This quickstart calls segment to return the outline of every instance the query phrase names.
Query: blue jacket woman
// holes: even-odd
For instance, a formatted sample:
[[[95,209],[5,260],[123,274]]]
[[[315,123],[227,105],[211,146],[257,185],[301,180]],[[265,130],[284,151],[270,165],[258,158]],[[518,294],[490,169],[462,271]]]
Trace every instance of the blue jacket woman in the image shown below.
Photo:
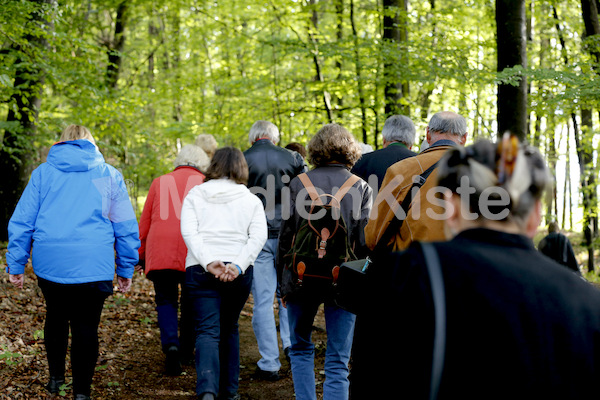
[[[22,287],[25,266],[31,253],[33,269],[46,300],[47,310],[45,329],[45,340],[50,372],[49,392],[56,393],[64,380],[65,364],[69,327],[72,332],[72,350],[73,388],[77,399],[89,399],[91,382],[98,353],[98,338],[97,331],[104,300],[112,291],[116,260],[116,269],[120,291],[128,291],[138,257],[139,240],[137,221],[121,174],[113,167],[107,164],[86,127],[71,125],[62,134],[61,141],[52,146],[46,161],[34,170],[9,223],[9,241],[6,259],[11,282],[18,287]]]

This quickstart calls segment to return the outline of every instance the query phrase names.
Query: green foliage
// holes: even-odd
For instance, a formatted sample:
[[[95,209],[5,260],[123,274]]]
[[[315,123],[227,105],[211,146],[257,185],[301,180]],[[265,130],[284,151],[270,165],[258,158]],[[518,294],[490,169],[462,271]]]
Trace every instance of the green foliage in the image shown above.
[[[148,189],[152,179],[173,169],[172,162],[181,146],[192,142],[198,133],[214,134],[221,146],[232,145],[247,149],[247,131],[256,119],[269,119],[281,128],[282,146],[291,141],[306,143],[317,129],[329,120],[323,102],[324,91],[330,95],[334,121],[344,124],[358,138],[363,127],[358,86],[364,95],[368,140],[375,145],[384,121],[384,87],[387,82],[408,83],[409,91],[401,101],[418,127],[419,143],[430,114],[443,109],[456,110],[468,117],[470,137],[495,137],[496,85],[500,82],[515,84],[525,75],[530,85],[529,109],[536,116],[554,115],[556,125],[566,124],[572,111],[583,105],[599,107],[600,89],[588,49],[598,47],[598,37],[580,38],[583,27],[579,2],[545,1],[531,3],[532,40],[528,42],[528,66],[518,66],[496,73],[495,3],[488,0],[461,0],[457,2],[410,2],[408,12],[400,12],[400,19],[407,24],[407,40],[393,43],[382,39],[382,16],[399,10],[383,10],[380,2],[353,0],[354,30],[350,21],[350,2],[293,0],[239,1],[130,0],[125,26],[124,49],[119,53],[114,49],[116,13],[120,0],[79,2],[72,0],[41,6],[37,2],[0,0],[0,121],[15,107],[15,96],[24,89],[14,85],[15,75],[25,66],[34,67],[46,73],[35,143],[39,162],[67,124],[78,123],[89,126],[107,160],[121,170],[138,198]],[[108,86],[106,77],[109,53],[122,56],[116,89]],[[51,24],[51,28],[32,22],[30,16],[39,11]],[[48,47],[31,47],[30,37],[44,37]],[[18,131],[18,124],[0,122],[0,136],[3,130]],[[316,57],[323,80],[316,79]],[[557,23],[566,47],[560,45]]]
[[[6,345],[2,345],[0,348],[0,361],[4,362],[5,364],[9,366],[13,366],[18,364],[22,361],[23,355],[17,352],[12,352],[8,350]]]

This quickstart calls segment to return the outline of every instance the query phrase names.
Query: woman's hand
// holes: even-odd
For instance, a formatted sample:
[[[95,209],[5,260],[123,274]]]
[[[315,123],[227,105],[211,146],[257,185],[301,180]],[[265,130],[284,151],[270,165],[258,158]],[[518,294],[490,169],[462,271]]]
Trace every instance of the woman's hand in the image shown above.
[[[117,279],[118,287],[120,292],[125,293],[129,291],[131,287],[132,283],[132,279],[130,278],[125,278],[118,276]]]
[[[218,260],[219,261],[214,261],[210,263],[206,266],[207,271],[212,274],[218,279],[222,280],[221,277],[226,273],[227,269],[225,265],[222,261]]]
[[[20,289],[24,288],[23,287],[24,279],[24,274],[9,274],[9,280],[12,285]]]
[[[224,281],[232,281],[236,279],[240,274],[240,271],[236,265],[232,263],[230,263],[226,265],[227,271],[227,280],[221,280]]]

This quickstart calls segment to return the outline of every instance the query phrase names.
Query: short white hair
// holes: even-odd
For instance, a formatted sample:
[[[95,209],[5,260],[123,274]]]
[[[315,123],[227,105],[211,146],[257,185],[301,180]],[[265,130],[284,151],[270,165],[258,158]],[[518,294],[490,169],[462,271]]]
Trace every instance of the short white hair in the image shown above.
[[[370,145],[365,143],[359,142],[361,143],[358,143],[361,149],[361,153],[364,154],[366,154],[374,151],[373,147]]]
[[[208,167],[210,163],[210,159],[204,150],[200,147],[194,144],[188,144],[181,149],[174,162],[175,167],[182,166],[192,166],[197,168],[202,171],[205,171]]]
[[[276,143],[279,141],[279,131],[276,125],[268,121],[260,120],[254,123],[251,128],[249,134],[249,139],[250,143],[254,143],[258,139],[263,138],[267,138]]]
[[[410,148],[414,143],[416,131],[414,124],[410,118],[402,115],[393,115],[386,120],[382,129],[382,133],[383,139],[390,143],[395,141],[403,143]]]

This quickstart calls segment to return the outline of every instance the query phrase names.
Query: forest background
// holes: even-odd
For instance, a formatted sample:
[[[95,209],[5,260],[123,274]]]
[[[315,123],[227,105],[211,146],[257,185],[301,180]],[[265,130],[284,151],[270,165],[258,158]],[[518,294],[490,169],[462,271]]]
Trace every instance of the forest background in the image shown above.
[[[600,90],[598,83],[600,45],[599,0],[432,0],[420,2],[405,0],[101,0],[0,0],[0,240],[7,240],[5,227],[33,168],[40,164],[64,127],[75,122],[91,129],[106,160],[124,172],[138,214],[152,179],[171,170],[177,151],[200,133],[214,134],[220,146],[233,145],[246,150],[248,128],[258,119],[270,120],[280,128],[282,146],[294,140],[305,144],[324,123],[337,122],[348,128],[358,140],[380,148],[382,124],[390,114],[408,115],[417,124],[417,145],[423,139],[428,118],[439,110],[453,110],[467,117],[470,142],[482,137],[494,140],[507,128],[542,151],[557,180],[545,201],[546,222],[556,218],[564,229],[579,231],[575,244],[581,247],[580,261],[594,273],[594,252],[599,246],[597,210]]]

